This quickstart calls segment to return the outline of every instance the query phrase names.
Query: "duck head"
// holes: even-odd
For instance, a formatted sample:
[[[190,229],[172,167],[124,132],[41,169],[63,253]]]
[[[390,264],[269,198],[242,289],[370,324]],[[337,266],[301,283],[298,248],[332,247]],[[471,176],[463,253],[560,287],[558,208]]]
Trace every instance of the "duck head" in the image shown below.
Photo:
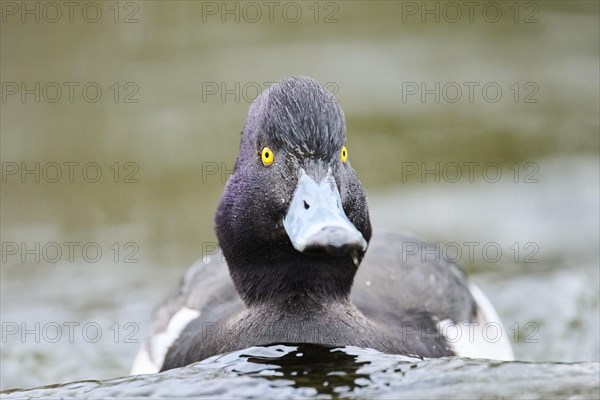
[[[335,97],[316,81],[305,77],[292,77],[271,86],[251,105],[242,137],[238,159],[219,205],[216,216],[216,233],[236,288],[247,305],[266,302],[277,303],[299,296],[305,301],[323,302],[327,300],[348,298],[354,276],[367,248],[371,235],[371,229],[365,193],[348,159],[344,114]]]

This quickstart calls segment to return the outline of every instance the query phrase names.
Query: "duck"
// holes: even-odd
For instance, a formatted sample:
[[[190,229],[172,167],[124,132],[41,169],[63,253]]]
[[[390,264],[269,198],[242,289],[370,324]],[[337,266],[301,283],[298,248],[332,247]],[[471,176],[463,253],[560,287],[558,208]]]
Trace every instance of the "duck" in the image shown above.
[[[427,250],[419,245],[420,252],[406,251],[407,247],[423,243],[409,236],[387,232],[373,234],[365,190],[351,165],[346,140],[346,125],[344,113],[337,98],[315,79],[295,75],[270,86],[250,105],[234,169],[227,182],[215,215],[215,230],[220,248],[195,263],[185,274],[179,285],[152,313],[148,335],[134,360],[131,374],[155,373],[185,366],[221,354],[256,346],[275,344],[300,343],[342,347],[356,346],[386,353],[429,358],[457,356],[509,360],[514,358],[508,336],[495,309],[479,288],[470,282],[461,266],[441,255],[422,257]]]

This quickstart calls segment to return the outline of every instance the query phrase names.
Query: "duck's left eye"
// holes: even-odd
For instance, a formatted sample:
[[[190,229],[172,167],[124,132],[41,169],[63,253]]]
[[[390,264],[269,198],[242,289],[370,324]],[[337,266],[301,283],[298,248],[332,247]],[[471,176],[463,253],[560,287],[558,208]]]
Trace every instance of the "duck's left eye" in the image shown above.
[[[346,146],[344,145],[341,152],[341,160],[344,162],[346,162],[348,158],[348,151]]]
[[[267,166],[273,163],[274,161],[274,154],[272,150],[268,147],[264,147],[262,150],[261,156],[263,164]]]

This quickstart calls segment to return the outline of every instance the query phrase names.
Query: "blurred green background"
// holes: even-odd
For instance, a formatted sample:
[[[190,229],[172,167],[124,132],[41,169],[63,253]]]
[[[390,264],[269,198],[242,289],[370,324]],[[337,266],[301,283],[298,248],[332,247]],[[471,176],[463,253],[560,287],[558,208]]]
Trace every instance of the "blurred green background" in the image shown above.
[[[431,241],[497,243],[505,252],[499,262],[489,263],[481,253],[461,261],[496,304],[507,328],[516,322],[516,358],[528,360],[599,360],[598,304],[599,2],[591,1],[478,2],[471,17],[464,3],[379,1],[317,2],[276,2],[270,19],[266,2],[122,1],[76,2],[71,21],[63,3],[3,2],[0,38],[2,95],[0,124],[2,171],[1,206],[2,266],[1,270],[2,356],[2,389],[71,380],[105,378],[125,374],[139,344],[113,340],[112,324],[136,323],[135,339],[142,340],[150,309],[176,284],[178,278],[214,239],[213,216],[228,173],[233,167],[247,110],[258,89],[292,75],[308,75],[334,91],[346,113],[350,160],[368,192],[374,228],[407,231]],[[89,343],[77,330],[73,344],[63,337],[55,343],[7,333],[8,326],[30,327],[55,321],[98,322],[104,334],[99,343]],[[12,243],[36,248],[57,242],[64,252],[66,242],[79,242],[72,261],[64,254],[53,262],[13,252]],[[443,166],[478,162],[472,183],[465,168],[457,183],[449,182],[455,174],[421,177],[422,163],[431,168],[438,162]],[[85,243],[97,243],[104,253],[95,263],[80,254]],[[92,162],[103,172],[97,183],[85,181],[81,167]],[[496,183],[487,181],[480,166],[490,163],[499,166],[503,175]],[[523,343],[523,324],[536,322],[538,343]],[[23,167],[33,169],[39,163],[40,178],[21,174]],[[61,164],[63,177],[53,184],[53,163]],[[485,85],[502,88],[502,96],[481,92]],[[423,84],[439,94],[408,93]],[[72,183],[64,163],[75,163]],[[523,258],[537,247],[533,264]],[[90,101],[98,87],[103,91],[97,102]],[[474,85],[472,102],[465,82]],[[510,248],[516,242],[520,252],[518,258]],[[524,181],[533,170],[535,182]],[[418,174],[406,173],[417,164]],[[137,263],[124,263],[127,254]],[[71,102],[67,85],[74,87]],[[463,94],[456,100],[456,86]]]

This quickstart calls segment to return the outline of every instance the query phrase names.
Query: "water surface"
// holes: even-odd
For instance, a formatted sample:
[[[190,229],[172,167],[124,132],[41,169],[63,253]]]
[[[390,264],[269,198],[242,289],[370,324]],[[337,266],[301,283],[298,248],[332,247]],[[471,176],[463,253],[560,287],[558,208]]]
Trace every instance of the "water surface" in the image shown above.
[[[255,347],[211,358],[189,366],[157,374],[115,379],[102,382],[86,381],[29,390],[6,392],[4,398],[38,397],[49,398],[136,398],[140,397],[161,398],[228,397],[293,399],[298,398],[378,398],[409,399],[488,398],[541,399],[555,398],[574,399],[597,398],[600,393],[599,381],[600,367],[598,363],[546,363],[504,362],[450,358],[423,360],[391,355],[353,347],[333,348],[311,345],[275,345],[263,347]]]

